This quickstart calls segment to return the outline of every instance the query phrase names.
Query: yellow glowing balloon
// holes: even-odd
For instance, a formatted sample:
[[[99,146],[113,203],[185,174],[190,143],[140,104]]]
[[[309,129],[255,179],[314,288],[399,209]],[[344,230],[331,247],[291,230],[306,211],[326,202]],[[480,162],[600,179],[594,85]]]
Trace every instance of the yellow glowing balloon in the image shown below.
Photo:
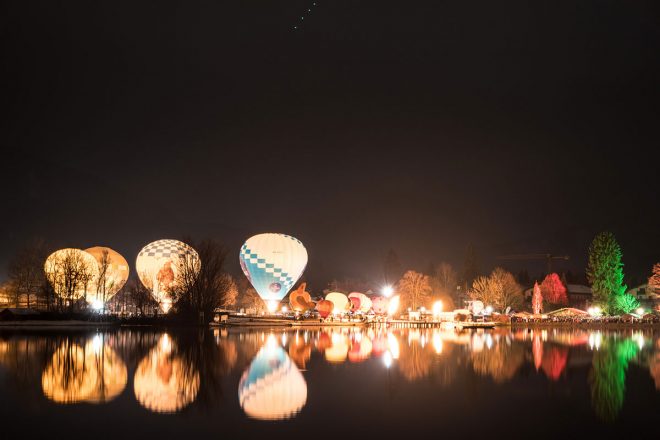
[[[75,300],[85,296],[89,301],[90,296],[95,298],[97,282],[99,275],[98,265],[96,259],[90,254],[82,250],[73,248],[64,248],[56,251],[49,255],[45,261],[44,270],[46,277],[56,294],[65,299]]]
[[[94,257],[98,264],[99,272],[99,282],[97,283],[99,286],[102,278],[104,279],[105,290],[102,285],[93,293],[91,301],[88,293],[88,302],[92,303],[95,301],[108,301],[122,288],[128,279],[129,273],[129,265],[123,256],[117,252],[107,247],[97,246],[84,250]],[[106,266],[105,275],[103,277],[103,270],[104,262]]]
[[[144,407],[151,411],[163,413],[171,413],[176,412],[193,402],[197,395],[200,385],[200,375],[191,363],[173,353],[173,344],[168,335],[164,334],[160,339],[157,346],[141,361],[137,368],[134,378],[134,391],[137,401]]]
[[[168,310],[171,304],[170,290],[176,287],[177,277],[183,265],[193,268],[195,272],[199,272],[201,263],[198,253],[190,246],[180,241],[169,239],[163,239],[148,244],[141,249],[136,260],[136,270],[142,284],[151,291],[152,295],[159,303],[164,311]]]

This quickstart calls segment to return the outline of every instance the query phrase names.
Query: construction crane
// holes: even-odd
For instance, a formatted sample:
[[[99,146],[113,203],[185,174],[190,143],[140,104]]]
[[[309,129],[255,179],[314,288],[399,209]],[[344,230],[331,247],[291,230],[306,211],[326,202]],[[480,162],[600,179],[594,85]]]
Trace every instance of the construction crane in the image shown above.
[[[496,258],[503,260],[533,260],[546,259],[547,263],[547,272],[548,274],[552,273],[552,260],[569,260],[569,256],[565,255],[554,255],[549,253],[543,254],[540,253],[536,254],[520,254],[499,256]]]

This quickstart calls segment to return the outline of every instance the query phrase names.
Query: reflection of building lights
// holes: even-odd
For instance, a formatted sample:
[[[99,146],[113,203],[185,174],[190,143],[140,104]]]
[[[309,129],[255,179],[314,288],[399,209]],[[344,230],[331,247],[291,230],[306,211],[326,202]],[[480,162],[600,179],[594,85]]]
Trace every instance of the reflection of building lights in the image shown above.
[[[388,351],[384,353],[383,358],[383,362],[386,368],[390,368],[393,362],[391,353]]]
[[[98,334],[93,337],[92,342],[92,346],[95,353],[97,354],[100,352],[103,345],[103,340],[101,335],[99,334]]]
[[[387,339],[388,341],[388,346],[389,352],[390,352],[393,359],[398,359],[399,357],[399,353],[400,353],[398,340],[396,338],[392,333],[388,333]]]
[[[436,332],[436,333],[433,334],[432,340],[432,344],[436,353],[437,354],[441,354],[443,349],[443,343],[440,334]]]
[[[589,343],[590,349],[594,350],[594,347],[597,351],[600,347],[602,339],[602,336],[600,332],[595,332],[597,333],[591,333],[589,336]]]
[[[486,345],[489,350],[492,348],[493,344],[493,339],[491,335],[492,334],[487,334],[485,338],[485,343]]]
[[[392,287],[392,286],[389,286],[389,285],[382,288],[382,294],[386,297],[390,297],[393,293],[394,291]]]

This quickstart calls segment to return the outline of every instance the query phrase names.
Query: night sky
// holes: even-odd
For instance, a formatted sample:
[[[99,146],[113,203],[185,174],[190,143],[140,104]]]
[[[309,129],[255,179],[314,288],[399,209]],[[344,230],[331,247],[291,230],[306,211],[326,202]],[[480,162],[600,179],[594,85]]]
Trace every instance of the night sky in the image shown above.
[[[555,265],[558,270],[584,271],[588,244],[598,231],[611,230],[621,244],[629,282],[650,274],[652,263],[660,261],[658,148],[660,139],[660,4],[656,1],[567,0],[546,2],[473,0],[395,2],[386,0],[280,1],[5,1],[0,12],[2,55],[2,101],[9,116],[0,120],[1,165],[0,280],[10,257],[29,237],[40,236],[58,246],[111,246],[133,263],[140,247],[157,238],[217,237],[231,249],[227,269],[238,274],[238,250],[244,239],[259,232],[282,232],[297,236],[307,247],[310,257],[306,275],[314,292],[335,276],[380,279],[385,253],[394,248],[405,268],[423,269],[445,259],[460,269],[468,242],[475,246],[483,273],[493,269],[498,255],[533,252],[567,254],[572,260]],[[532,274],[543,271],[544,262],[508,263],[512,271],[526,265]]]

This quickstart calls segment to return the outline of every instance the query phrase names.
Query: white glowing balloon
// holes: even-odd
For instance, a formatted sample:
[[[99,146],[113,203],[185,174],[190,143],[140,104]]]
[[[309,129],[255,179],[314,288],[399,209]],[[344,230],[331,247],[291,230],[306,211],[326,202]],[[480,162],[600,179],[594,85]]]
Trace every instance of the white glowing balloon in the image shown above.
[[[308,254],[302,242],[294,237],[285,234],[273,233],[264,233],[250,237],[241,248],[239,256],[239,262],[244,273],[262,299],[271,307],[276,308],[280,300],[287,294],[303,273],[308,260]]]
[[[139,253],[136,260],[136,271],[143,285],[150,290],[153,296],[159,303],[164,311],[170,310],[171,300],[169,293],[176,285],[177,277],[183,265],[187,264],[198,272],[202,263],[196,251],[190,246],[178,240],[164,239],[147,244]]]
[[[349,310],[350,306],[350,301],[346,295],[342,293],[338,292],[331,292],[326,295],[325,299],[332,302],[334,306],[333,311],[334,314],[339,314]]]

